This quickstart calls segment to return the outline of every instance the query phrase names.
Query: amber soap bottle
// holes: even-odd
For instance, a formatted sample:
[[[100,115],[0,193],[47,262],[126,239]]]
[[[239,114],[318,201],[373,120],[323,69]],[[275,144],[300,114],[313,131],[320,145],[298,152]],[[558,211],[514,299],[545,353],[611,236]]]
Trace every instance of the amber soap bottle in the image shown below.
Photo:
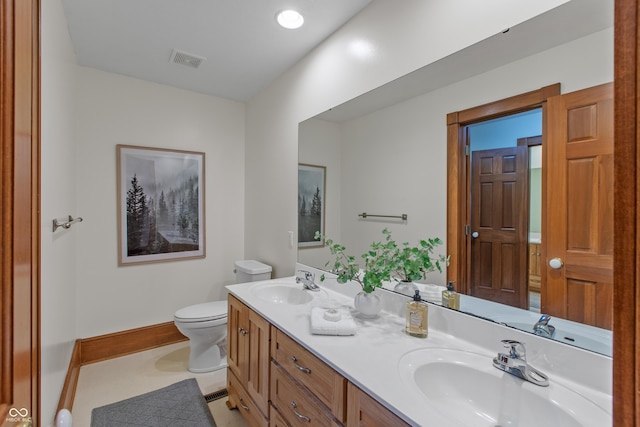
[[[422,299],[419,293],[419,290],[416,290],[412,300],[407,303],[406,312],[406,333],[409,335],[420,338],[426,338],[428,334],[428,305]]]

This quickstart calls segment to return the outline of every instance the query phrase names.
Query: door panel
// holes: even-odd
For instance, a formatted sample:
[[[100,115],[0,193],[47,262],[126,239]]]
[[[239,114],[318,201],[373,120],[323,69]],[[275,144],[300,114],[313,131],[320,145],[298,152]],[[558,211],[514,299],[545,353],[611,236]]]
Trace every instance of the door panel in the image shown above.
[[[471,232],[478,233],[471,243],[471,295],[523,308],[528,308],[527,287],[527,268],[528,250],[527,246],[528,214],[528,148],[524,146],[507,148],[477,151],[472,152],[471,171]]]
[[[1,0],[0,7],[0,86],[0,172],[2,185],[0,203],[0,316],[2,320],[0,331],[0,426],[27,425],[32,418],[34,426],[40,425],[40,356],[39,279],[40,269],[39,138],[39,1]]]
[[[546,229],[543,243],[546,247],[547,260],[542,267],[543,280],[542,297],[542,310],[548,314],[608,329],[612,328],[613,276],[613,84],[608,84],[550,98],[548,102],[548,136],[543,155],[546,159],[546,186],[547,210],[543,219]],[[548,261],[554,258],[562,259],[562,266],[557,269],[549,268]]]

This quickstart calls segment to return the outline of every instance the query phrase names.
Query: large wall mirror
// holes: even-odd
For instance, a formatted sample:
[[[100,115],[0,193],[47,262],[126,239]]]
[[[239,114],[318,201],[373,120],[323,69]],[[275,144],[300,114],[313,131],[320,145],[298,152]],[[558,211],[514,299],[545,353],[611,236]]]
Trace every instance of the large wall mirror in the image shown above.
[[[457,242],[447,241],[447,197],[451,187],[448,182],[447,115],[456,112],[559,84],[559,91],[564,94],[604,84],[613,81],[613,0],[574,0],[352,100],[313,117],[299,124],[299,163],[323,167],[324,172],[323,232],[346,246],[350,253],[357,255],[364,253],[371,242],[382,240],[381,229],[388,228],[397,241],[415,243],[421,238],[438,237],[446,241],[440,253],[450,252]],[[524,140],[528,148],[528,187],[529,197],[527,245],[535,256],[535,246],[545,239],[540,227],[541,205],[539,198],[544,191],[541,175],[544,167],[537,150],[543,128],[541,110],[531,109],[514,118],[525,121],[497,132],[503,136],[508,133],[510,142],[497,141],[494,145],[481,139],[492,139],[491,132],[511,120],[503,117],[473,129],[480,150],[501,147]],[[460,310],[530,332],[541,314],[534,275],[528,274],[526,303],[515,304],[492,300],[490,295],[471,295],[467,278],[448,274],[464,282],[457,284],[464,293]],[[611,330],[555,317],[552,322],[557,328],[555,339],[611,356]],[[322,269],[331,257],[327,248],[310,245],[298,249],[299,263]],[[428,274],[424,282],[442,286],[447,282],[447,272]],[[536,256],[527,257],[520,269],[532,273]],[[364,212],[385,217],[359,216]]]

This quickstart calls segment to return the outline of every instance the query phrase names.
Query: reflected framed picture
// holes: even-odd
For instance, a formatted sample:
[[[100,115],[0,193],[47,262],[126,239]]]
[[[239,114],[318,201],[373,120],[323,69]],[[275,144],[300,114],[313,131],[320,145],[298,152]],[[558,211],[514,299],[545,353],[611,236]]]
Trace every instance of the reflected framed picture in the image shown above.
[[[205,258],[205,199],[204,195],[205,153],[125,145],[117,145],[118,262],[119,266],[200,258]]]
[[[324,235],[325,213],[325,195],[326,167],[322,166],[306,164],[299,164],[298,171],[298,248],[305,248],[320,247],[324,246],[324,241],[313,239],[317,230]]]

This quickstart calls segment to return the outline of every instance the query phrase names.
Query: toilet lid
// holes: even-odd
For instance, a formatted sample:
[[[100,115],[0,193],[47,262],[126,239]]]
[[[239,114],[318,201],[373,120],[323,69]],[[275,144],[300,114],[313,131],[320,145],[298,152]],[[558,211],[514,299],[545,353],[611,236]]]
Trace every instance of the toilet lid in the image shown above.
[[[174,317],[179,320],[185,322],[196,322],[220,319],[227,317],[227,301],[215,301],[213,302],[203,303],[190,306],[180,309],[175,313]]]

